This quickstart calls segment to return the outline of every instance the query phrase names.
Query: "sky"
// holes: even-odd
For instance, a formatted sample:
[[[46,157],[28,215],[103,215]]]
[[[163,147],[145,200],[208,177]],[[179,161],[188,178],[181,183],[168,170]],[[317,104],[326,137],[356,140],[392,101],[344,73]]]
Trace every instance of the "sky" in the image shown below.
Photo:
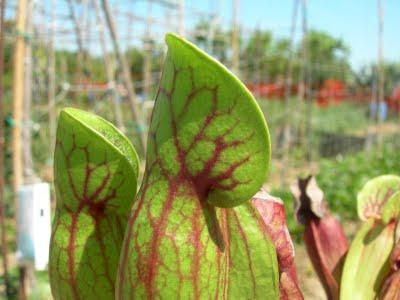
[[[378,23],[377,0],[307,0],[309,28],[326,31],[335,37],[341,38],[350,49],[350,63],[356,69],[376,61],[377,57]],[[271,30],[276,37],[289,37],[292,11],[295,0],[239,0],[239,21],[244,28],[251,30],[258,28]],[[120,35],[122,48],[130,43],[137,44],[143,42],[144,22],[133,22],[128,17],[128,12],[143,17],[148,13],[148,1],[142,0],[109,0],[111,8],[120,12],[116,16],[117,27]],[[388,61],[395,61],[400,62],[400,0],[381,0],[383,4],[385,21],[384,28],[384,59]],[[232,18],[232,6],[233,0],[185,0],[185,26],[189,31],[200,18],[198,11],[217,14],[225,28],[230,26]],[[157,0],[153,0],[151,15],[160,21],[171,25],[158,24],[153,27],[153,34],[161,39],[163,34],[167,31],[173,31],[177,26],[178,21],[176,15],[177,11],[168,13],[168,9],[157,4]],[[74,32],[72,24],[66,21],[69,12],[66,0],[56,0],[58,16],[63,14],[64,18],[58,21],[56,27],[70,28],[70,33]],[[56,43],[57,48],[73,48],[77,45],[74,35],[67,38],[64,34]],[[90,33],[91,39],[90,49],[100,53],[99,43],[93,38],[95,34]],[[43,7],[50,12],[51,0],[35,0],[39,7]],[[299,15],[296,36],[298,40],[301,36],[301,19]],[[49,23],[45,18],[39,18],[39,22],[47,23],[47,28]],[[8,10],[10,16],[14,10],[10,6]],[[94,25],[91,30],[96,30]],[[177,0],[167,0],[172,2]]]
[[[353,67],[358,68],[377,59],[378,17],[377,0],[308,0],[308,20],[310,28],[327,31],[335,37],[343,39],[350,49],[350,60]],[[240,0],[240,22],[250,28],[258,27],[269,29],[276,35],[290,37],[290,26],[294,0]],[[400,61],[400,0],[382,0],[384,11],[384,59],[391,61]],[[232,1],[222,0],[224,18],[230,20]],[[199,3],[205,8],[209,7],[212,1],[191,1]],[[301,34],[301,25],[299,21],[297,35]]]

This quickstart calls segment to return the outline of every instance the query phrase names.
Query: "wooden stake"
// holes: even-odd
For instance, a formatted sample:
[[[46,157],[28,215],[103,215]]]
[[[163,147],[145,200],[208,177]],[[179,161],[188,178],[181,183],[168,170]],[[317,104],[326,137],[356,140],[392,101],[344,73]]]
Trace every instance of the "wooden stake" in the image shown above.
[[[148,0],[147,5],[148,5],[147,10],[147,17],[145,26],[144,47],[144,51],[143,74],[143,92],[145,101],[150,98],[151,90],[151,79],[152,81],[151,72],[152,45],[151,34],[151,23],[152,1]]]
[[[378,146],[381,150],[382,142],[382,138],[379,129],[383,121],[382,116],[380,112],[381,107],[384,103],[385,91],[384,92],[385,76],[384,72],[383,53],[383,49],[384,45],[383,42],[384,20],[384,11],[383,7],[382,0],[378,0],[377,4],[378,6],[378,18],[379,22],[378,23],[378,101],[376,109],[377,115],[377,138]]]
[[[4,96],[3,77],[4,67],[4,33],[5,29],[4,26],[5,0],[0,1],[0,218],[1,240],[1,251],[2,257],[3,275],[5,286],[6,294],[8,299],[12,298],[11,297],[11,287],[9,278],[8,267],[8,248],[7,243],[8,241],[6,228],[5,211],[4,186],[5,186],[4,179],[4,159],[5,151],[4,118],[4,108],[3,104]]]
[[[15,215],[17,218],[18,208],[17,194],[20,187],[23,183],[23,171],[22,148],[22,142],[21,138],[23,115],[24,90],[25,56],[25,39],[23,35],[26,29],[26,18],[27,0],[19,0],[18,2],[16,16],[16,27],[17,35],[15,41],[13,69],[13,119],[14,125],[12,129],[12,150],[13,156],[12,160],[13,166],[13,188],[15,200]],[[26,272],[21,269],[19,280],[19,299],[23,300],[27,299],[28,290],[26,276],[25,278]]]
[[[18,3],[16,17],[16,25],[17,35],[15,41],[13,67],[13,119],[14,125],[12,129],[12,135],[13,139],[12,144],[13,152],[13,191],[16,193],[23,182],[23,174],[22,151],[21,139],[22,117],[24,93],[24,74],[25,40],[22,35],[25,31],[26,13],[27,0],[19,0]]]
[[[239,33],[238,14],[239,10],[240,0],[233,0],[232,19],[232,38],[231,42],[232,52],[232,70],[237,76],[239,73],[239,54],[240,56],[239,49]]]
[[[77,67],[78,83],[81,84],[83,79],[82,67],[84,58],[84,49],[83,44],[82,31],[81,24],[76,14],[72,0],[68,0],[68,4],[70,16],[74,24],[74,26],[76,41],[78,49],[77,54]]]
[[[35,176],[33,166],[32,152],[31,145],[31,117],[30,119],[31,112],[32,90],[32,47],[31,38],[28,38],[25,42],[25,54],[24,61],[25,65],[24,80],[24,95],[23,112],[22,141],[23,139],[22,147],[23,151],[24,181],[26,183],[31,183],[35,180]],[[27,0],[26,28],[25,29],[26,34],[31,37],[33,33],[32,26],[32,22],[34,5],[34,1],[31,0]]]
[[[304,79],[304,84],[305,106],[306,104],[305,113],[305,121],[306,147],[307,160],[310,165],[312,161],[312,149],[313,151],[312,142],[312,122],[313,104],[312,81],[311,67],[311,63],[309,55],[309,45],[308,22],[308,17],[307,0],[303,0],[303,32],[304,40],[303,57],[305,74]]]
[[[306,101],[307,99],[311,101],[311,95],[309,87],[310,81],[308,54],[308,37],[307,14],[307,0],[302,0],[302,37],[301,65],[299,77],[299,88],[298,92],[300,117],[299,120],[299,128],[298,132],[299,136],[299,141],[303,148],[307,147],[306,142],[306,134],[308,127],[311,123],[311,116],[310,114],[312,110],[312,104],[308,103],[309,104],[306,109]],[[309,152],[310,145],[307,149],[307,157],[309,157]]]
[[[140,143],[145,154],[146,144],[146,137],[143,123],[142,122],[142,118],[139,117],[139,106],[137,102],[134,86],[132,82],[131,77],[129,66],[127,61],[119,46],[117,33],[115,27],[113,18],[110,11],[109,5],[107,0],[102,0],[102,5],[104,13],[106,17],[108,27],[113,44],[118,59],[122,70],[122,74],[126,89],[132,115],[133,120],[137,124]]]
[[[180,35],[184,37],[185,35],[185,1],[183,0],[179,0],[178,8],[179,18],[179,26],[178,31],[179,35]]]
[[[114,114],[116,123],[118,128],[123,132],[125,132],[125,128],[123,122],[121,107],[120,103],[116,89],[115,79],[113,73],[113,69],[111,61],[111,57],[108,55],[107,50],[105,38],[104,29],[103,23],[100,14],[100,9],[98,5],[97,0],[93,0],[92,3],[95,10],[96,16],[97,27],[99,35],[100,42],[103,54],[104,61],[107,79],[110,89],[112,90],[110,99],[114,107]]]
[[[55,76],[55,50],[54,52],[56,18],[55,14],[56,6],[56,0],[51,0],[51,25],[50,36],[48,44],[48,64],[47,68],[48,82],[47,99],[48,97],[48,106],[49,126],[50,154],[52,155],[55,144],[56,126],[56,110],[55,95],[56,91]]]
[[[294,4],[293,8],[291,25],[290,42],[289,47],[287,71],[286,75],[284,100],[285,106],[285,113],[282,146],[283,150],[283,154],[281,174],[281,184],[283,185],[286,179],[286,168],[288,168],[288,164],[290,152],[291,137],[290,134],[290,122],[291,118],[289,117],[290,111],[290,102],[292,83],[293,61],[293,52],[294,41],[296,30],[297,17],[299,5],[299,0],[294,0]]]

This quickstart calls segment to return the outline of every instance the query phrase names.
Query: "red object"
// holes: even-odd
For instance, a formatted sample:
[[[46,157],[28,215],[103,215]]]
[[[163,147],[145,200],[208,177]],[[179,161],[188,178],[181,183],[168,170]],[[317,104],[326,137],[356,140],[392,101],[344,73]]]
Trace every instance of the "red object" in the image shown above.
[[[347,96],[347,91],[346,87],[344,83],[338,80],[334,79],[327,79],[327,81],[326,79],[319,90],[318,89],[317,96],[317,104],[321,107],[326,107],[331,104],[337,104],[342,102]]]
[[[339,299],[339,287],[344,260],[344,258],[347,252],[349,245],[340,222],[330,214],[325,200],[323,191],[318,187],[315,177],[309,176],[303,179],[299,178],[297,183],[291,187],[291,190],[296,202],[295,211],[295,217],[299,223],[304,224],[305,228],[303,236],[309,257],[322,284],[329,300],[334,300]]]
[[[283,98],[285,93],[285,88],[284,84],[279,84],[275,83],[269,84],[271,83],[259,83],[255,84],[249,83],[251,84],[247,84],[248,89],[254,94],[260,97],[265,98]]]
[[[341,103],[344,99],[348,97],[347,87],[344,83],[339,80],[333,79],[328,79],[323,82],[317,93],[316,100],[317,104],[321,107],[325,107],[332,104],[336,104]],[[246,85],[250,91],[254,94],[262,98],[271,99],[276,98],[283,99],[285,95],[285,87],[284,83],[250,83]],[[290,92],[291,95],[295,95],[298,91],[299,88],[298,85],[292,85]]]
[[[294,248],[286,223],[286,216],[284,204],[281,200],[270,195],[262,189],[251,199],[251,204],[260,215],[266,226],[267,232],[276,249],[280,275],[280,280],[279,284],[280,288],[280,300],[304,300],[303,296],[299,286],[294,258],[295,255]]]
[[[387,100],[388,105],[389,109],[395,111],[399,111],[400,107],[400,85],[398,85],[398,86],[394,88],[391,95]]]

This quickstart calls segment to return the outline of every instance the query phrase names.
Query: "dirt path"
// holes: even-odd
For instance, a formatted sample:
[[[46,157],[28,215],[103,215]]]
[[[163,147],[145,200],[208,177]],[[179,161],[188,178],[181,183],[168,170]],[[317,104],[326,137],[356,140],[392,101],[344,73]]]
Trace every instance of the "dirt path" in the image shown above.
[[[306,300],[326,300],[327,298],[324,291],[322,286],[313,268],[310,260],[308,256],[304,245],[300,245],[296,244],[295,247],[296,254],[295,259],[301,289]]]

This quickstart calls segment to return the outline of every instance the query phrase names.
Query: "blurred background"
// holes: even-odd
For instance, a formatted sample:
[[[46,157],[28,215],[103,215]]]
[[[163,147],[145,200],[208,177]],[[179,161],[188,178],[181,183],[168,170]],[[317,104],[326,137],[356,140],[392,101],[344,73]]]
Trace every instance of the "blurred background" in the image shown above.
[[[299,175],[315,174],[333,212],[342,219],[350,236],[354,233],[356,214],[356,193],[368,178],[385,173],[399,173],[400,163],[397,154],[400,148],[400,40],[397,35],[400,24],[400,2],[394,0],[338,1],[300,0],[265,1],[215,0],[211,1],[175,0],[1,0],[0,67],[0,223],[1,233],[0,298],[17,299],[18,295],[31,299],[51,299],[46,268],[47,251],[32,245],[26,245],[27,240],[40,241],[40,245],[48,245],[50,222],[55,202],[52,184],[52,159],[58,113],[63,107],[72,106],[91,111],[111,121],[129,137],[144,162],[140,136],[146,134],[166,50],[163,36],[167,32],[176,32],[190,40],[226,65],[242,80],[257,99],[269,125],[272,139],[272,165],[266,187],[273,194],[285,201],[290,232],[297,245],[299,276],[306,299],[324,299],[324,294],[301,244],[302,228],[295,223],[292,214],[293,202],[289,188]],[[32,206],[32,199],[42,199],[41,207]],[[29,230],[36,221],[39,225],[39,232]],[[140,112],[135,118],[133,110]]]

